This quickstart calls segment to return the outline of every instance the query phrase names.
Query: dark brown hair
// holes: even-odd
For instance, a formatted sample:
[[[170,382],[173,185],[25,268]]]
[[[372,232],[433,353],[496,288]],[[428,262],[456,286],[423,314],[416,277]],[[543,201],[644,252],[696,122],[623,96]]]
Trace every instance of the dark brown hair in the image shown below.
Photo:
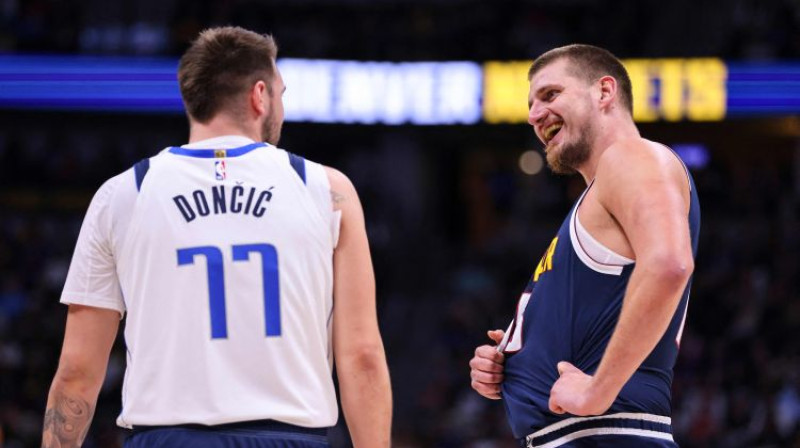
[[[619,98],[624,107],[632,114],[633,109],[631,81],[627,72],[620,60],[607,50],[594,46],[582,44],[573,44],[553,49],[539,56],[532,64],[528,73],[529,81],[538,71],[562,58],[568,59],[571,63],[569,70],[570,74],[591,83],[607,75],[616,79],[618,86]]]
[[[233,112],[237,110],[231,105],[258,81],[262,79],[270,88],[272,79],[276,72],[275,59],[277,55],[277,47],[272,36],[259,34],[239,27],[219,27],[204,30],[179,60],[178,77],[182,98],[189,116],[200,123],[206,123],[222,110],[230,108]]]

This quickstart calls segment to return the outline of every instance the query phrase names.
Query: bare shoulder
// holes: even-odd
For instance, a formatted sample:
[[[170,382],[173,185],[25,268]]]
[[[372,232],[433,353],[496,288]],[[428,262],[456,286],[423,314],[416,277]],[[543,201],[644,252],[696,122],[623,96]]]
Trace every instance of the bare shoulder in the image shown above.
[[[350,179],[342,172],[334,168],[324,166],[325,171],[329,181],[332,205],[334,210],[340,210],[358,203],[358,197],[354,186]]]
[[[632,201],[662,201],[667,197],[674,197],[688,211],[690,200],[690,189],[686,170],[677,155],[664,145],[640,138],[620,140],[605,151],[598,162],[595,178],[598,199],[607,209],[619,211],[628,208]]]
[[[664,145],[641,138],[629,138],[617,142],[611,146],[603,153],[598,162],[596,176],[598,180],[602,179],[606,181],[644,179],[668,181],[687,185],[685,168],[677,155]]]

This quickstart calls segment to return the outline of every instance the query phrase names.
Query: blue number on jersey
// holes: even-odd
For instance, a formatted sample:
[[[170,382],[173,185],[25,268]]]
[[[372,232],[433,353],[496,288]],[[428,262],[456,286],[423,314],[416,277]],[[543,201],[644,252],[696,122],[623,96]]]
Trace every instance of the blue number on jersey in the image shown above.
[[[267,244],[250,244],[246,245],[233,245],[233,257],[234,261],[248,261],[250,252],[257,252],[261,254],[262,262],[263,292],[265,320],[266,326],[266,336],[280,336],[281,332],[280,307],[279,297],[280,295],[279,286],[277,253],[274,246]]]
[[[196,255],[206,256],[212,339],[227,338],[227,323],[225,303],[225,296],[223,258],[221,250],[214,245],[177,249],[178,265],[194,264],[194,259]],[[267,244],[245,244],[232,246],[234,261],[248,261],[250,253],[257,252],[261,254],[262,262],[263,294],[266,332],[266,336],[281,336],[278,265],[277,252],[274,246]]]

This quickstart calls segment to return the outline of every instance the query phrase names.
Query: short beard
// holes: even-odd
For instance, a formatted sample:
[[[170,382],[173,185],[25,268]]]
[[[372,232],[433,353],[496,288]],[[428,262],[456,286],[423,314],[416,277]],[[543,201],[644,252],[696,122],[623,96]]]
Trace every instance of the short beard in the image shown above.
[[[565,143],[562,147],[561,151],[546,152],[546,159],[551,171],[557,174],[574,174],[580,166],[584,164],[589,158],[591,151],[588,135],[591,131],[590,129],[585,132],[581,133],[579,140],[573,143]]]
[[[264,122],[262,126],[262,141],[269,143],[270,145],[277,146],[280,139],[281,133],[281,123],[275,123],[271,115]]]

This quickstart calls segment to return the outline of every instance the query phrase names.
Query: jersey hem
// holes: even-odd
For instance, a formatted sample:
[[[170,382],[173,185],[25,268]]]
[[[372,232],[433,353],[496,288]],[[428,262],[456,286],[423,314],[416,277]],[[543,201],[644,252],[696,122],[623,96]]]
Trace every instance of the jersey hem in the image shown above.
[[[126,309],[120,307],[116,304],[107,300],[95,298],[90,296],[85,299],[74,299],[62,296],[60,303],[67,305],[78,305],[91,307],[112,310],[120,313],[120,320],[125,315]]]

